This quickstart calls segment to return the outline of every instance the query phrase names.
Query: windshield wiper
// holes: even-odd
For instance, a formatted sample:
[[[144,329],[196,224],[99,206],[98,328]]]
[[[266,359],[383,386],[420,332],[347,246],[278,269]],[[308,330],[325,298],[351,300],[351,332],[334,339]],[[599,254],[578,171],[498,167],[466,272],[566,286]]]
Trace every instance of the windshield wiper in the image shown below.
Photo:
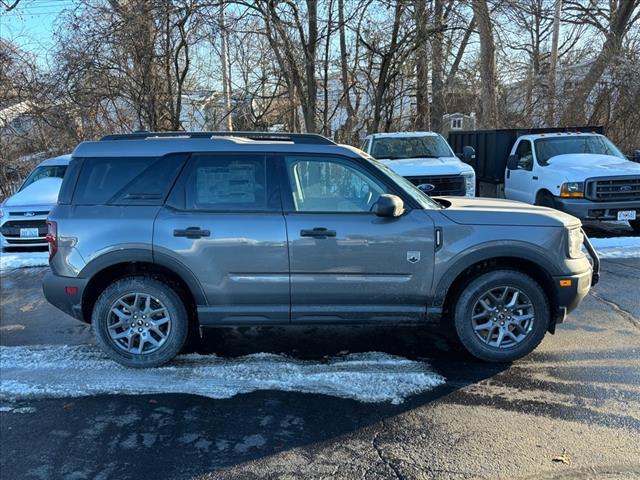
[[[403,157],[404,159],[423,158],[440,158],[439,156],[433,155],[415,155],[411,156]]]

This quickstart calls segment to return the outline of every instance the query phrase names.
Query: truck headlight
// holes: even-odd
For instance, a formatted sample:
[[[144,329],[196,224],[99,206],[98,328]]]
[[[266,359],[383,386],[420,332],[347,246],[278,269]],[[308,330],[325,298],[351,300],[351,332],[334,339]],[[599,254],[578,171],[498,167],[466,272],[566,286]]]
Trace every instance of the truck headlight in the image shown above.
[[[569,258],[580,258],[582,255],[583,257],[582,246],[584,238],[581,228],[574,228],[569,230],[568,231],[568,254]]]
[[[465,182],[465,196],[470,197],[475,197],[476,179],[475,174],[473,171],[472,173],[468,173],[464,174]]]
[[[568,182],[561,185],[560,193],[560,197],[567,198],[584,198],[584,182]]]

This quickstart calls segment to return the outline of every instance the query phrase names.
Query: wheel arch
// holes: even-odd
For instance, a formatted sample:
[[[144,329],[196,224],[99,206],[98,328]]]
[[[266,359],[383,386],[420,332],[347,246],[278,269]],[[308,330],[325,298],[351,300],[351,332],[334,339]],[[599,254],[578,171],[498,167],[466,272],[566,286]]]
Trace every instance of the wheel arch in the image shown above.
[[[142,250],[136,253],[131,251],[112,252],[96,259],[83,268],[78,276],[89,279],[82,296],[82,317],[85,322],[90,322],[93,308],[97,299],[104,289],[115,280],[128,276],[139,275],[147,275],[160,280],[172,287],[178,294],[186,305],[190,316],[197,321],[197,305],[206,305],[206,298],[200,284],[192,272],[185,266],[174,260],[162,255],[157,258],[152,258],[150,251]]]
[[[557,294],[554,285],[553,279],[554,269],[550,261],[539,254],[530,251],[525,253],[520,249],[515,250],[504,247],[496,247],[469,255],[455,263],[437,285],[433,299],[433,306],[441,309],[443,318],[449,318],[452,307],[465,286],[474,279],[485,273],[496,270],[515,270],[530,276],[540,285],[548,299],[553,313],[558,304]],[[550,331],[556,325],[550,325]]]

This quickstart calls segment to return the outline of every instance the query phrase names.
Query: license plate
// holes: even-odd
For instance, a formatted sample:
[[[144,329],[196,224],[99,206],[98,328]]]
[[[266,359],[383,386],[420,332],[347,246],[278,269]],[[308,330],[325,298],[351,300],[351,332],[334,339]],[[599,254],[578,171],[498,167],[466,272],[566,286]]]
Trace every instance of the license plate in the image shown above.
[[[37,238],[39,235],[39,229],[37,228],[21,228],[20,231],[20,237],[23,238]]]
[[[635,209],[630,211],[618,211],[617,216],[617,220],[621,221],[626,220],[636,220],[636,213]]]

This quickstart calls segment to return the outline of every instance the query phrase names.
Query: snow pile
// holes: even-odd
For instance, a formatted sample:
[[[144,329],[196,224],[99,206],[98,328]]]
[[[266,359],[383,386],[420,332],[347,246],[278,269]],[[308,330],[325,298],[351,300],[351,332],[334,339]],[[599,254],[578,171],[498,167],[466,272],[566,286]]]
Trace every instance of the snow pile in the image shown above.
[[[377,352],[362,353],[329,358],[322,361],[303,361],[280,355],[261,353],[235,358],[223,358],[212,355],[203,356],[195,354],[179,356],[169,366],[145,370],[127,369],[108,359],[94,345],[58,346],[0,347],[0,399],[13,401],[22,399],[52,397],[72,397],[105,394],[131,394],[176,393],[196,394],[216,398],[229,398],[238,394],[261,390],[277,390],[330,395],[367,402],[384,402],[401,403],[408,396],[430,390],[445,383],[445,379],[431,370],[429,364]]]
[[[640,236],[635,237],[625,237],[603,238],[595,238],[589,239],[601,258],[635,258],[640,257]]]
[[[12,253],[2,252],[0,255],[0,271],[4,271],[19,268],[27,267],[48,266],[49,252],[26,252]]]

